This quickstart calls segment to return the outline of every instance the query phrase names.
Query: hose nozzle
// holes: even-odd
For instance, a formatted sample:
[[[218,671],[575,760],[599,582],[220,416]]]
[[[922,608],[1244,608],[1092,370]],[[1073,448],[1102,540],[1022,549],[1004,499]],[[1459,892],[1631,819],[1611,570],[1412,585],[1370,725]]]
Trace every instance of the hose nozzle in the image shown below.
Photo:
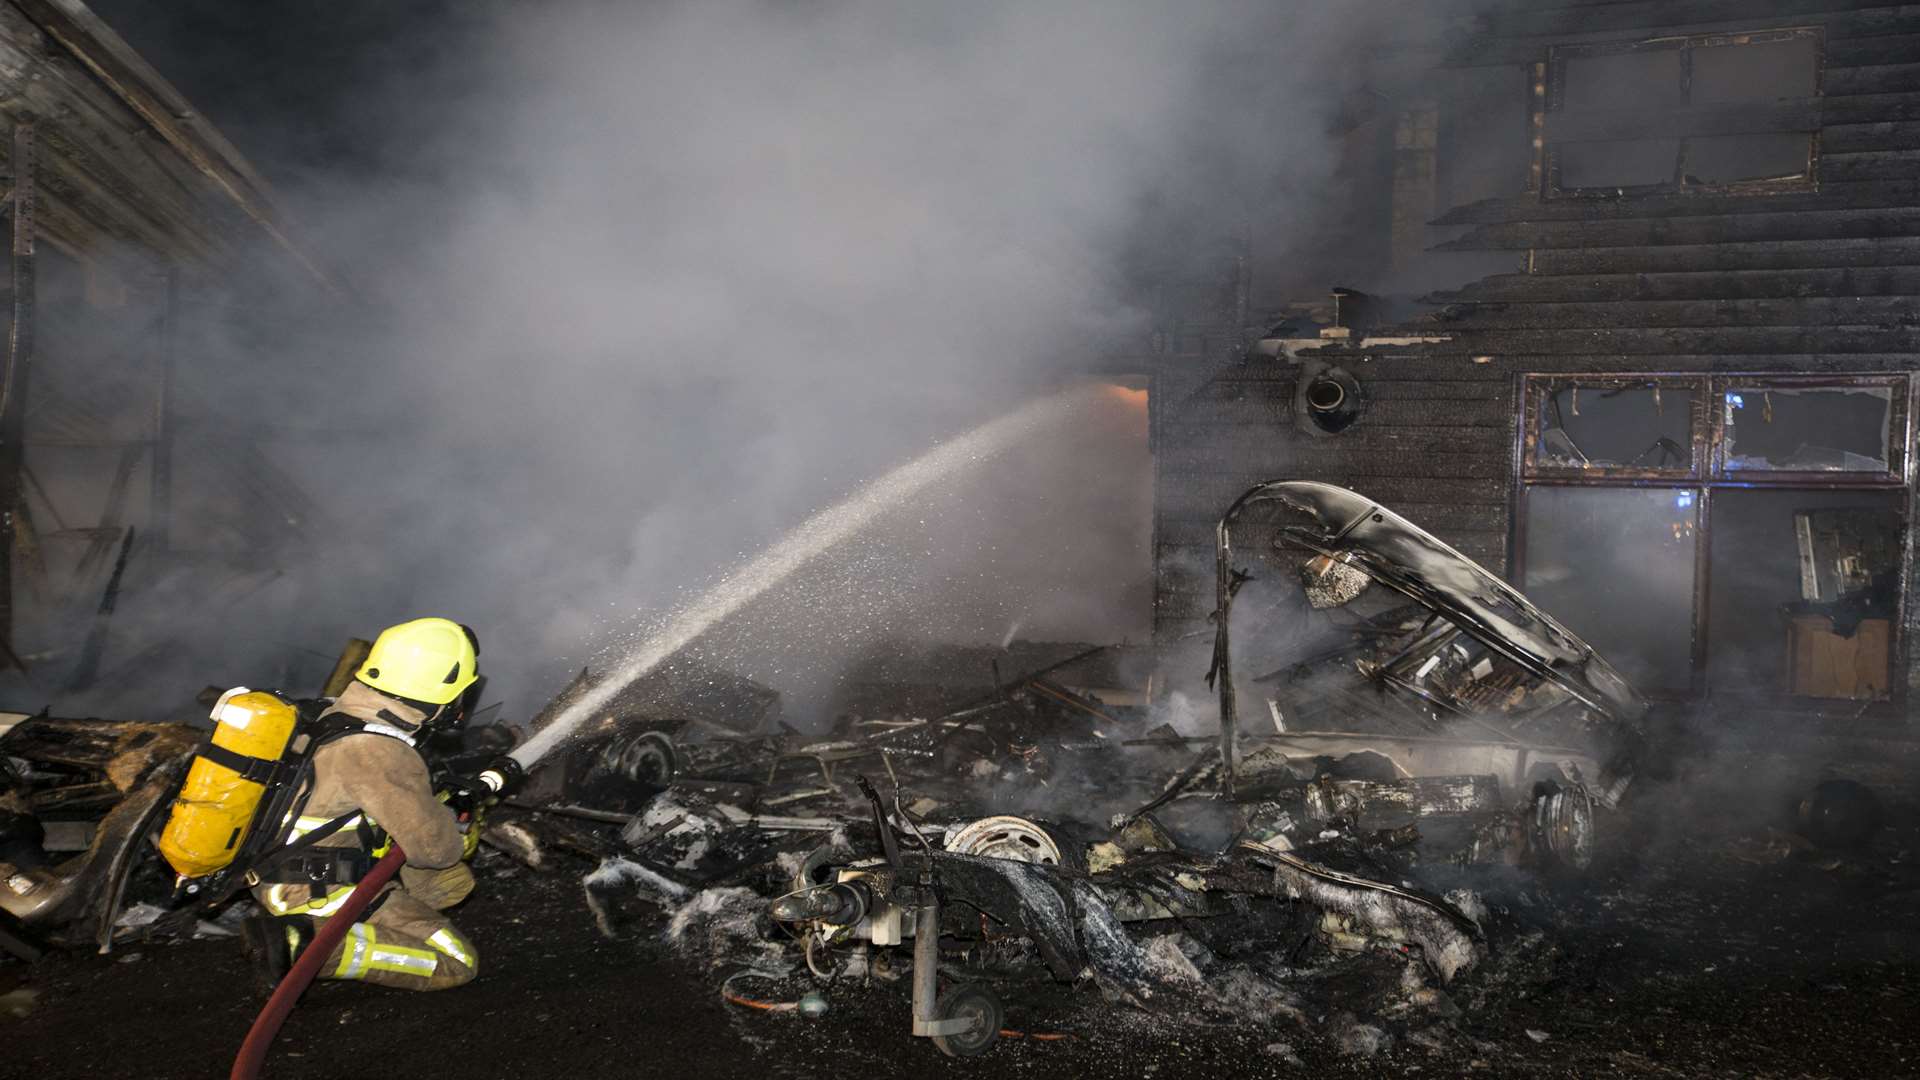
[[[509,756],[503,756],[490,763],[479,775],[478,779],[489,787],[496,796],[505,797],[514,793],[524,784],[526,777],[525,770],[517,760]]]

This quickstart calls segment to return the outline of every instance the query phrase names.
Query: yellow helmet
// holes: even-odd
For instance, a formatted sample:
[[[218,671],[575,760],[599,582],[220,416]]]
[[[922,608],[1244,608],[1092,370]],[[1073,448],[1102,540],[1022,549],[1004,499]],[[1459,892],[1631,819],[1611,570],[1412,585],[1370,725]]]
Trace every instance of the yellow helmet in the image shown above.
[[[478,648],[471,632],[457,622],[431,616],[392,626],[379,635],[355,678],[377,690],[398,698],[438,705],[454,701],[478,678],[477,663]]]

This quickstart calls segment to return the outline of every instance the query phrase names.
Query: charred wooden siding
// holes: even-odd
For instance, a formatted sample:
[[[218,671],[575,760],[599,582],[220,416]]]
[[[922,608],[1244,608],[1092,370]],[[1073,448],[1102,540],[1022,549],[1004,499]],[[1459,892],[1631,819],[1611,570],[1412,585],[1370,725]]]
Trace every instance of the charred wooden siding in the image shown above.
[[[1156,402],[1158,493],[1156,635],[1163,643],[1203,628],[1211,607],[1211,525],[1236,494],[1259,480],[1285,476],[1339,482],[1387,503],[1498,572],[1509,567],[1520,379],[1525,373],[1694,372],[1912,372],[1920,359],[1920,7],[1827,0],[1683,0],[1521,6],[1486,16],[1447,62],[1453,68],[1512,66],[1537,72],[1557,45],[1813,27],[1823,40],[1819,96],[1768,106],[1766,124],[1801,123],[1818,133],[1812,178],[1798,190],[1556,198],[1535,189],[1445,210],[1433,224],[1460,229],[1439,251],[1511,253],[1515,269],[1433,297],[1434,314],[1392,333],[1445,336],[1445,344],[1377,348],[1329,346],[1308,355],[1342,364],[1359,379],[1370,404],[1361,420],[1339,436],[1307,438],[1293,421],[1295,362],[1257,357],[1217,366]],[[1207,367],[1197,356],[1168,356],[1162,371]],[[1750,130],[1753,120],[1727,108],[1724,130]],[[1910,600],[1904,618],[1909,643],[1918,631]]]
[[[1184,395],[1163,394],[1156,416],[1157,566],[1156,636],[1164,641],[1205,629],[1212,602],[1213,526],[1232,499],[1260,481],[1288,476],[1342,484],[1380,500],[1497,571],[1504,566],[1514,409],[1512,382],[1500,366],[1475,363],[1466,355],[1407,354],[1403,349],[1351,352],[1338,358],[1360,381],[1369,403],[1361,420],[1340,435],[1314,439],[1293,423],[1297,367],[1283,360],[1260,360],[1228,366]]]

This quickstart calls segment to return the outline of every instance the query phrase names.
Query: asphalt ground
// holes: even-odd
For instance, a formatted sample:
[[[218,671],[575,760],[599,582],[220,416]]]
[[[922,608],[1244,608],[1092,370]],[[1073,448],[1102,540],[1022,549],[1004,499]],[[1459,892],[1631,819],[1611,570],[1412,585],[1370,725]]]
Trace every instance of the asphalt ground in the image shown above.
[[[828,988],[829,1012],[816,1020],[729,1004],[719,994],[727,969],[679,954],[663,940],[664,914],[641,918],[615,941],[597,932],[578,881],[591,864],[563,859],[539,874],[495,858],[456,919],[482,952],[481,978],[457,991],[423,995],[348,984],[320,984],[304,998],[272,1050],[268,1077],[419,1076],[446,1077],[1179,1076],[1920,1076],[1920,830],[1906,805],[1869,851],[1842,856],[1810,850],[1748,817],[1722,822],[1678,802],[1648,805],[1617,829],[1589,874],[1512,892],[1488,960],[1447,987],[1437,1005],[1413,1010],[1391,989],[1402,963],[1385,955],[1350,959],[1302,994],[1305,1017],[1219,1023],[1199,1018],[1179,1000],[1159,1000],[1144,1011],[1110,1005],[1092,988],[1053,987],[1011,996],[1008,1029],[1068,1038],[1008,1038],[977,1059],[950,1059],[909,1034],[906,982],[843,981]],[[103,957],[85,949],[55,953],[35,966],[0,960],[0,1079],[221,1077],[264,998],[237,939],[148,943]],[[735,982],[737,994],[788,1000],[806,987]]]

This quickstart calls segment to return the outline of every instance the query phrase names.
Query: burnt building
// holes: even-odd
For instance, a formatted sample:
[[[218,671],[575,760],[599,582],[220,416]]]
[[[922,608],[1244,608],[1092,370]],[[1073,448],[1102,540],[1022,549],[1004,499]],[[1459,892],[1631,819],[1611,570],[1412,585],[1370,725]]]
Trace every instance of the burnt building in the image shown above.
[[[269,185],[233,146],[149,64],[79,0],[0,2],[0,159],[5,176],[7,335],[0,354],[0,687],[38,709],[50,693],[99,685],[131,686],[163,660],[186,625],[211,626],[231,603],[283,586],[286,553],[317,525],[315,506],[263,446],[288,434],[287,416],[244,403],[248,379],[230,377],[232,368],[275,355],[275,314],[260,308],[273,293],[338,297],[338,287],[292,232]],[[154,612],[138,630],[125,625],[129,597]]]
[[[1651,696],[1676,703],[1699,724],[1764,739],[1910,736],[1907,705],[1920,680],[1914,647],[1912,387],[1920,330],[1920,9],[1843,0],[1679,0],[1675,2],[1484,4],[1429,37],[1384,43],[1374,78],[1336,124],[1338,194],[1325,216],[1339,243],[1319,259],[1300,257],[1298,238],[1264,251],[1257,219],[1236,240],[1203,305],[1167,322],[1154,357],[1156,639],[1164,645],[1204,633],[1213,606],[1213,528],[1222,511],[1251,484],[1280,476],[1344,484],[1395,509],[1509,580],[1595,645]]]

